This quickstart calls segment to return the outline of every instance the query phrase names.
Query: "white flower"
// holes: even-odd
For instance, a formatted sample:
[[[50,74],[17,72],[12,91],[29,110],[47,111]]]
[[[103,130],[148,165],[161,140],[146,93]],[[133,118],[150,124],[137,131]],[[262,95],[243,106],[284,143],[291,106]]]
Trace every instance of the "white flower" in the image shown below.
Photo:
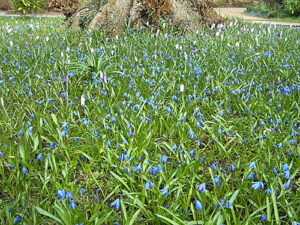
[[[81,106],[84,107],[85,105],[85,96],[83,94],[81,97]]]
[[[217,27],[218,29],[222,29],[223,28],[223,24],[218,24]]]
[[[183,94],[184,89],[184,85],[182,83],[180,86],[180,92],[182,92]]]
[[[159,28],[158,30],[157,28],[156,36],[157,38],[160,32]]]
[[[187,52],[184,52],[185,61],[187,61],[188,57],[189,56],[185,53]]]

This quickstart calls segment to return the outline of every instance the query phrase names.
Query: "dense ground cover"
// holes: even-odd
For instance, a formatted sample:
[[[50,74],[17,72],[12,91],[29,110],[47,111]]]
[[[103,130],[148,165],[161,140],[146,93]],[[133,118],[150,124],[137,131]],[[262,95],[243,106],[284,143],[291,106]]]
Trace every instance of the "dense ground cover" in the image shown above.
[[[162,24],[162,33],[124,31],[124,36],[108,40],[104,33],[85,33],[81,31],[63,31],[58,28],[61,21],[57,19],[40,19],[34,18],[22,21],[14,18],[0,18],[0,86],[1,90],[0,109],[1,116],[0,125],[0,224],[22,223],[27,224],[128,224],[257,224],[266,222],[288,224],[299,222],[300,211],[298,204],[300,199],[299,184],[299,116],[300,64],[299,29],[261,25],[231,23],[208,30],[199,30],[198,34],[184,37]]]

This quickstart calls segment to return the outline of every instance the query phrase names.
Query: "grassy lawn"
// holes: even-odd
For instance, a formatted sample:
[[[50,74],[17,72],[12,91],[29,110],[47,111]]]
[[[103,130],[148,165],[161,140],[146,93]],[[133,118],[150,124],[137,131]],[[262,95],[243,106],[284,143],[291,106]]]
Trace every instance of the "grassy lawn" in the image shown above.
[[[164,224],[295,224],[299,223],[300,180],[299,176],[300,130],[300,53],[299,40],[300,30],[256,24],[244,24],[233,22],[210,29],[200,29],[195,35],[183,35],[162,22],[159,35],[155,30],[135,32],[128,28],[121,37],[108,38],[105,32],[67,31],[59,29],[62,19],[36,18],[22,19],[2,17],[0,21],[0,184],[0,224]]]
[[[277,18],[273,18],[261,17],[260,18],[272,21],[283,22],[299,23],[300,23],[300,18],[293,17]],[[253,15],[248,13],[244,13],[245,16],[254,17],[259,17],[258,15]]]

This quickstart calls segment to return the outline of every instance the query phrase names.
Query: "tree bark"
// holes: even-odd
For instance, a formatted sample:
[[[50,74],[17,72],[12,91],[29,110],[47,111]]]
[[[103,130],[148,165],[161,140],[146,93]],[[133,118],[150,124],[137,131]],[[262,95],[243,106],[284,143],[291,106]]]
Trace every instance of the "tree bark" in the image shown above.
[[[129,25],[133,28],[143,28],[149,26],[149,22],[154,24],[158,22],[158,17],[162,16],[166,19],[169,19],[173,25],[181,28],[190,33],[195,32],[205,23],[218,23],[222,21],[220,17],[214,12],[213,7],[212,0],[84,0],[76,12],[64,23],[64,27],[96,29],[108,29],[110,35],[117,35],[121,34],[125,27]]]

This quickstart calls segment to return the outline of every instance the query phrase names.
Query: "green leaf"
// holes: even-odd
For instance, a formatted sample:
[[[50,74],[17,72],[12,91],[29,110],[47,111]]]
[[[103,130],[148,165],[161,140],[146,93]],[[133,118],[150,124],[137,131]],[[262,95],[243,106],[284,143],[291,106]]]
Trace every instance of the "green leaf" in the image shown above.
[[[126,224],[128,219],[126,207],[123,200],[121,198],[121,207],[124,217]]]
[[[62,220],[61,220],[52,214],[47,211],[44,210],[39,207],[34,207],[37,209],[38,213],[39,213],[50,218],[51,218],[57,222],[61,224],[63,224]]]
[[[104,224],[104,223],[112,213],[113,211],[108,212],[110,213],[104,213],[104,215],[99,219],[95,225],[100,225]]]
[[[274,211],[276,222],[276,224],[279,224],[280,222],[278,211],[276,199],[275,192],[273,186],[271,186],[271,192],[272,190],[271,196],[273,204]]]
[[[156,215],[156,216],[168,222],[173,225],[181,225],[176,222],[164,216],[157,214]]]
[[[139,214],[141,210],[142,209],[138,209],[134,214],[130,220],[129,225],[133,225]]]
[[[233,204],[238,195],[239,191],[240,190],[236,190],[232,196],[231,195],[230,202]]]
[[[113,172],[111,171],[109,172],[119,181],[126,187],[129,192],[132,191],[130,189],[123,179]]]

